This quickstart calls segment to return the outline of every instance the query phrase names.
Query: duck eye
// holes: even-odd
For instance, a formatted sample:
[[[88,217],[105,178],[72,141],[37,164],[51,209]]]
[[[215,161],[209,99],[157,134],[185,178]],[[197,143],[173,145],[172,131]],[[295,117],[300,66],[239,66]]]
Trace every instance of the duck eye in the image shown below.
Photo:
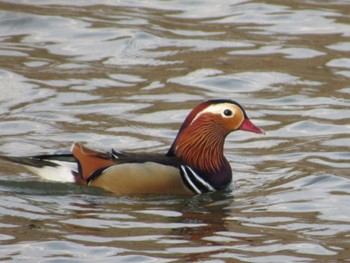
[[[223,114],[227,117],[234,115],[233,114],[233,112],[229,109],[225,109],[227,110],[224,110]]]

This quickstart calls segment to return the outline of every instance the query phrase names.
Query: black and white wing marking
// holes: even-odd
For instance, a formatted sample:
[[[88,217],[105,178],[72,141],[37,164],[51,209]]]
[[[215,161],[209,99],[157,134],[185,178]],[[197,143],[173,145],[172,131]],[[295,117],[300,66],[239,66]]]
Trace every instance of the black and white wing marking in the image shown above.
[[[216,189],[206,181],[191,168],[190,166],[186,165],[181,165],[180,168],[180,173],[183,181],[188,188],[194,192],[198,194],[216,191]]]

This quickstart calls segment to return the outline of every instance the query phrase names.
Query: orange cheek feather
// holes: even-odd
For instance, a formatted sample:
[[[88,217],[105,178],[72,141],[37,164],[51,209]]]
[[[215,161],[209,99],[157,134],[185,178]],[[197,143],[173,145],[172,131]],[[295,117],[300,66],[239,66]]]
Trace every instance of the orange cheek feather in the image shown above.
[[[224,125],[225,129],[231,132],[235,130],[239,129],[244,120],[244,116],[242,112],[239,110],[240,111],[235,111],[235,115],[231,118],[224,119]]]

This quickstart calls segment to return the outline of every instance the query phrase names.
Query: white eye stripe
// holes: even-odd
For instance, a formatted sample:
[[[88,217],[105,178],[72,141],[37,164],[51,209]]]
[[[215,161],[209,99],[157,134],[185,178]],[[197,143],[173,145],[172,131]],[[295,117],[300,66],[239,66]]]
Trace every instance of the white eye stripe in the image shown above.
[[[232,104],[228,103],[222,103],[220,104],[215,104],[211,105],[199,112],[196,116],[192,121],[191,124],[197,120],[201,115],[206,113],[219,114],[223,116],[225,118],[229,118],[234,117],[234,116],[236,112],[234,108],[233,110]],[[229,116],[228,116],[224,114],[225,110],[229,110],[233,113]]]

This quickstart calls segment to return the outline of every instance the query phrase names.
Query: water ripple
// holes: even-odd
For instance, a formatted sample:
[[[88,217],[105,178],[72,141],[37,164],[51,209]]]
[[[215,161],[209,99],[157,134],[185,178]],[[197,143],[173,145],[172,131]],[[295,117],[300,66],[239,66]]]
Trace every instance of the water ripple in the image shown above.
[[[192,107],[206,99],[225,98],[240,101],[253,122],[267,131],[266,136],[239,131],[233,133],[226,139],[225,154],[232,167],[234,179],[231,187],[225,191],[191,197],[157,196],[139,196],[119,197],[99,189],[68,184],[41,181],[21,167],[0,162],[0,231],[0,261],[42,261],[191,262],[195,261],[294,262],[330,262],[347,260],[349,231],[349,119],[350,93],[349,82],[349,10],[347,1],[250,1],[244,0],[156,1],[69,1],[63,0],[53,4],[44,1],[35,3],[19,0],[0,2],[0,118],[0,150],[2,154],[17,156],[66,152],[73,141],[82,141],[95,148],[166,153],[182,122]]]

